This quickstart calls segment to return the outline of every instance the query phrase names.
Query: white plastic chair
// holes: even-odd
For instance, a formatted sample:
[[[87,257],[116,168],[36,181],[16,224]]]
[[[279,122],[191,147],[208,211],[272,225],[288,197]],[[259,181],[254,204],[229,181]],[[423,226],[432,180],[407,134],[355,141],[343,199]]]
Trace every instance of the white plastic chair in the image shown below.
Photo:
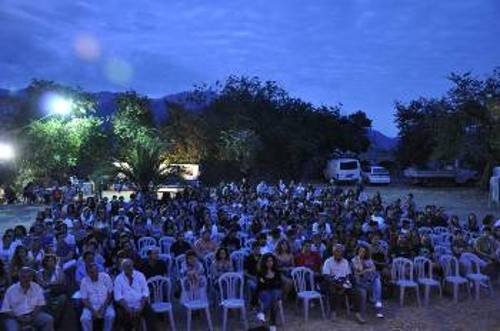
[[[444,255],[448,255],[452,254],[452,251],[447,247],[440,245],[436,245],[434,248],[434,254],[439,262],[440,257]]]
[[[464,260],[468,262],[468,267],[466,271],[466,277],[473,285],[475,289],[475,299],[478,300],[480,295],[480,289],[482,285],[486,285],[489,289],[491,295],[493,295],[493,290],[491,282],[490,277],[486,275],[481,273],[481,264],[484,264],[485,262],[481,260],[478,256],[472,253],[462,253],[461,260]]]
[[[389,249],[389,246],[387,242],[383,240],[379,240],[377,243],[378,246],[381,247],[385,254],[387,254]]]
[[[433,234],[433,230],[429,227],[420,227],[419,229],[418,227],[418,232],[420,236],[424,236],[425,235],[429,236]]]
[[[420,299],[419,292],[418,283],[413,280],[413,263],[410,259],[400,257],[393,260],[391,272],[392,276],[393,283],[400,288],[400,305],[403,306],[404,300],[405,288],[414,288],[416,293],[417,301],[419,307],[420,305]]]
[[[157,242],[155,238],[149,237],[143,237],[139,239],[137,243],[139,253],[140,252],[141,252],[144,247],[151,246],[157,246]]]
[[[207,296],[207,280],[205,276],[201,276],[195,281],[187,277],[181,278],[181,302],[183,306],[187,309],[187,330],[190,331],[191,329],[192,311],[197,310],[204,310],[206,315],[210,330],[213,330],[213,326],[210,313],[209,304]]]
[[[450,248],[454,239],[454,235],[450,233],[444,233],[442,234],[441,234],[436,237],[437,241],[437,244]]]
[[[163,254],[170,254],[170,249],[174,242],[175,242],[175,238],[167,236],[163,236],[165,237],[160,238],[158,244],[160,249],[160,253]]]
[[[246,331],[248,328],[248,323],[246,313],[245,302],[243,293],[244,287],[244,279],[243,274],[234,272],[226,273],[219,277],[218,281],[220,293],[220,304],[223,308],[223,323],[222,330],[225,331],[227,327],[228,310],[232,309],[236,309],[240,310],[242,315],[245,329]]]
[[[246,255],[246,253],[242,251],[235,251],[230,254],[230,257],[234,267],[234,269],[236,272],[240,272],[240,273],[244,271],[244,262]]]
[[[442,288],[441,283],[437,280],[433,278],[433,272],[432,261],[425,257],[419,256],[414,259],[414,266],[416,274],[417,282],[424,286],[424,294],[425,292],[424,300],[424,304],[428,306],[429,295],[431,287],[438,287],[441,298],[442,296]]]
[[[171,301],[171,283],[169,278],[162,276],[155,276],[147,280],[148,287],[150,288],[151,298],[151,308],[155,313],[160,314],[167,314],[169,318],[170,324],[172,330],[176,330],[175,323],[173,315],[173,309]]]
[[[468,280],[459,274],[459,262],[454,256],[450,255],[443,255],[440,259],[440,264],[442,265],[444,272],[444,284],[449,283],[453,286],[454,303],[458,303],[458,290],[460,285],[465,285],[470,296],[471,294]]]
[[[314,275],[313,271],[308,268],[304,267],[296,267],[291,271],[291,275],[293,280],[295,289],[297,293],[297,297],[303,301],[304,318],[307,323],[309,315],[309,302],[312,300],[319,300],[322,313],[324,318],[326,319],[325,309],[322,296],[320,292],[315,289],[314,279]]]

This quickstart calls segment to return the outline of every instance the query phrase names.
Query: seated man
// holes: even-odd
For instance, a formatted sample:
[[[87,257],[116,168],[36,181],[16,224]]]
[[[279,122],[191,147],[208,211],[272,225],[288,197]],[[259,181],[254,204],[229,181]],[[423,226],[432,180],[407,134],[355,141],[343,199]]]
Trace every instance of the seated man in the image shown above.
[[[142,264],[140,269],[144,274],[147,280],[148,279],[154,276],[163,276],[167,275],[168,270],[165,261],[159,259],[159,249],[156,247],[152,247],[148,249],[147,256],[147,260]]]
[[[37,284],[33,282],[34,273],[32,269],[24,267],[20,271],[20,281],[10,286],[6,292],[2,305],[1,312],[7,315],[3,323],[7,331],[15,331],[20,330],[26,327],[32,327],[38,330],[49,331],[54,330],[53,319],[49,314],[42,312],[42,309],[45,304],[45,300],[42,288]]]
[[[76,264],[75,279],[79,285],[85,277],[88,276],[87,272],[87,268],[89,264],[96,264],[99,273],[105,271],[104,263],[104,259],[100,255],[96,255],[93,251],[89,250],[89,251],[84,252],[82,257],[78,259]]]
[[[81,296],[84,307],[83,312],[80,319],[83,331],[91,331],[94,318],[95,319],[104,319],[104,331],[111,331],[113,327],[113,323],[115,316],[115,311],[112,304],[113,292],[113,284],[109,275],[103,272],[99,272],[96,263],[92,262],[86,264],[86,275],[81,282],[80,289]]]
[[[344,297],[347,296],[350,303],[354,305],[353,311],[355,312],[355,318],[361,324],[366,323],[359,312],[359,303],[356,297],[351,280],[352,276],[351,269],[348,262],[344,257],[344,249],[342,245],[337,244],[332,249],[333,256],[327,259],[324,263],[322,272],[324,276],[323,289],[329,294],[330,306],[332,311],[331,315],[332,321],[336,321],[336,314],[335,310],[340,304],[344,302]]]
[[[141,321],[143,317],[147,323],[152,321],[151,317],[148,318],[149,312],[148,302],[150,293],[144,274],[134,269],[132,260],[128,259],[124,259],[121,264],[122,269],[123,271],[116,277],[114,285],[114,298],[117,305],[117,309],[120,323],[122,328],[129,330],[133,329],[137,330],[141,329]],[[155,327],[148,327],[149,330],[153,330]]]

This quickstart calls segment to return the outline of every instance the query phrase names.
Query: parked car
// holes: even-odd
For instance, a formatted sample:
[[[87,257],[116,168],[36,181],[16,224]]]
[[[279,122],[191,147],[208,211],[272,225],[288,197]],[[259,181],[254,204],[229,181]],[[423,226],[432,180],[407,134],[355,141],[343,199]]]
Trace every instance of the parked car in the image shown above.
[[[326,168],[324,172],[325,178],[328,180],[333,180],[336,182],[354,182],[358,181],[361,177],[361,168],[359,160],[354,158],[337,158],[329,161]]]
[[[391,177],[389,172],[386,168],[379,166],[369,166],[363,173],[363,177],[366,183],[371,184],[387,184],[387,185],[391,183]]]

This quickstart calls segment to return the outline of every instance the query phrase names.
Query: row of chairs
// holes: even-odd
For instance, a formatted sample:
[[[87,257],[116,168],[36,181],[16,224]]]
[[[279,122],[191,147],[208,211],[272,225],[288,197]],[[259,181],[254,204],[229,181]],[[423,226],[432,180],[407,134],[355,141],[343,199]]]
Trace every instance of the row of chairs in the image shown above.
[[[457,258],[449,254],[445,254],[440,257],[439,261],[444,273],[443,284],[433,276],[433,262],[429,259],[425,257],[417,257],[412,261],[406,258],[397,258],[393,260],[392,269],[392,278],[395,285],[400,288],[400,305],[403,306],[404,296],[406,288],[415,288],[418,305],[420,306],[419,284],[424,286],[425,296],[425,304],[428,304],[429,295],[431,287],[437,287],[441,297],[443,287],[449,284],[453,287],[453,292],[454,302],[458,303],[458,291],[460,285],[465,285],[470,297],[470,286],[474,287],[475,291],[475,298],[479,300],[480,288],[485,285],[489,288],[491,296],[493,293],[491,282],[489,277],[481,273],[481,261],[479,257],[471,253],[464,253],[460,259],[466,263],[465,277],[460,274],[460,264]]]

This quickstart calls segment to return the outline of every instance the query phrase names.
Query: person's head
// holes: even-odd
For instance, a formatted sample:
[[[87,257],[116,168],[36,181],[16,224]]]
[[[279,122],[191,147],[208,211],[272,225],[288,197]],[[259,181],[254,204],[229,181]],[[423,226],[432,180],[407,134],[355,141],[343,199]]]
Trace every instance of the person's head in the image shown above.
[[[356,247],[355,254],[360,257],[360,259],[364,260],[365,259],[370,259],[369,249],[367,246],[363,245],[360,245]]]
[[[16,247],[14,253],[14,257],[20,259],[25,259],[27,256],[27,249],[22,245],[20,245]]]
[[[127,258],[124,258],[121,263],[121,267],[123,271],[126,276],[131,277],[133,273],[134,269],[133,263],[131,259]]]
[[[192,250],[188,250],[186,253],[186,263],[189,265],[194,266],[196,264],[197,260],[196,253]]]
[[[83,260],[85,264],[91,263],[95,261],[95,253],[92,251],[85,251],[83,255]]]
[[[261,246],[258,240],[255,240],[251,245],[252,253],[258,255],[260,254],[260,250]]]
[[[148,249],[147,255],[149,260],[152,261],[157,261],[159,258],[159,249],[156,247],[152,247]]]
[[[259,235],[257,239],[260,245],[261,246],[265,246],[267,243],[267,239],[265,234],[263,233],[259,234]]]
[[[483,236],[490,236],[492,232],[490,227],[489,226],[485,226],[483,229],[482,234],[483,232]]]
[[[17,238],[23,238],[27,235],[27,231],[25,227],[21,225],[19,225],[15,227],[14,232],[14,236]]]
[[[201,236],[202,240],[207,241],[211,240],[210,239],[210,231],[211,230],[208,229],[204,230],[201,234]]]
[[[309,240],[305,240],[303,243],[302,248],[302,252],[305,253],[309,253],[311,250],[312,242]]]
[[[30,284],[33,280],[34,273],[32,269],[28,267],[24,267],[20,269],[19,276],[20,285],[25,289],[29,288]]]
[[[57,259],[55,255],[51,254],[48,254],[44,256],[41,263],[42,267],[47,270],[54,270],[56,267],[57,263]]]
[[[12,233],[11,233],[7,231],[5,231],[2,238],[3,243],[7,245],[11,243],[12,243],[13,239],[13,237]]]
[[[333,246],[332,250],[332,254],[335,260],[339,261],[342,260],[344,253],[344,247],[342,246],[343,245],[337,244]]]
[[[94,281],[96,281],[98,276],[98,270],[97,266],[95,262],[91,262],[93,263],[90,263],[85,266],[86,268],[87,275]]]
[[[259,268],[261,272],[264,272],[270,270],[276,271],[277,269],[277,265],[276,258],[273,254],[269,253],[265,253],[261,258],[260,262],[260,266]]]
[[[279,254],[290,254],[291,252],[291,250],[288,241],[284,239],[280,239],[276,245],[276,253]]]
[[[228,252],[226,248],[222,247],[218,248],[215,254],[215,257],[217,261],[223,261],[228,259]]]

